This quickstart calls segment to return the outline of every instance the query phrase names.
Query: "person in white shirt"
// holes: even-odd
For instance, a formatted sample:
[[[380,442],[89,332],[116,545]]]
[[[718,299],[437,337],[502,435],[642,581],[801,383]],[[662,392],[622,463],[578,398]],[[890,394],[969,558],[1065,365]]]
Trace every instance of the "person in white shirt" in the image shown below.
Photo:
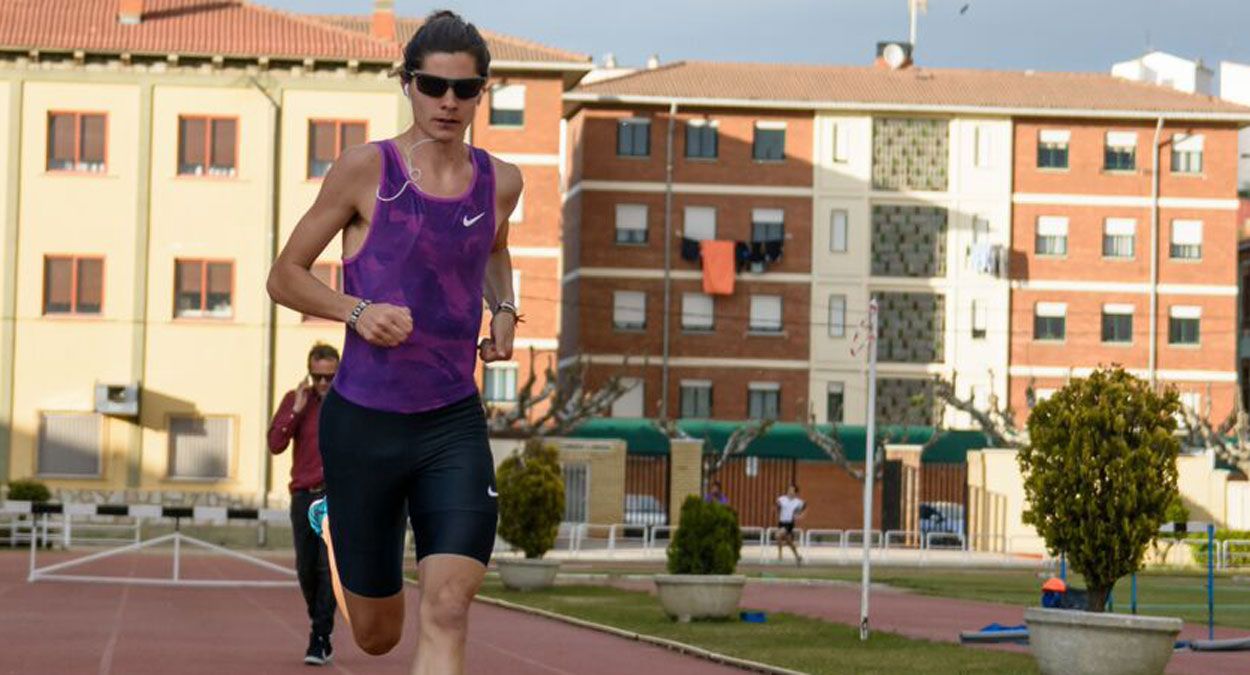
[[[796,565],[802,565],[803,559],[796,547],[794,540],[794,532],[795,522],[802,517],[806,508],[806,503],[798,496],[799,490],[797,484],[791,483],[786,494],[778,496],[777,503],[779,513],[778,558],[780,562],[783,558],[784,548],[787,544],[795,555]]]

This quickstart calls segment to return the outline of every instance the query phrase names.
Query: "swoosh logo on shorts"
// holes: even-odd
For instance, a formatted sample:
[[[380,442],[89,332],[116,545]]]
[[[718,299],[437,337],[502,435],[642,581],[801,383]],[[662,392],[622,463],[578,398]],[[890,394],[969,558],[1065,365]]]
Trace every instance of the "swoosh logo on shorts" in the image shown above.
[[[497,492],[490,486],[488,486],[487,491],[488,496],[492,497],[493,498],[497,498],[498,496],[498,492]]]
[[[463,226],[467,228],[470,227],[483,217],[485,214],[484,212],[479,214],[471,219],[466,216],[462,217],[462,222]]]

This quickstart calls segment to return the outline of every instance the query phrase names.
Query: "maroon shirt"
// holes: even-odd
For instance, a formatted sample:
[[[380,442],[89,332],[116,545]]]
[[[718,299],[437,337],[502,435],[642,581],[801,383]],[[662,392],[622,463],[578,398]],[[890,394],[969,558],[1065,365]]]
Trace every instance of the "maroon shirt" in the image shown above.
[[[323,470],[318,441],[318,420],[322,399],[310,388],[304,408],[299,413],[293,412],[295,392],[290,390],[284,397],[268,431],[268,443],[271,454],[282,454],[294,437],[294,457],[289,488],[292,492],[321,487],[324,483]]]

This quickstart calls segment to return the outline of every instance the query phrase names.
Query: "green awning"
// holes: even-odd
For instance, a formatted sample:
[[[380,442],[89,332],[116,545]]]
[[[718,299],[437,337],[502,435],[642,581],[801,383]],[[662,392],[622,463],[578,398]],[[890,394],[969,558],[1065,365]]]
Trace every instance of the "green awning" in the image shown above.
[[[595,418],[585,422],[569,435],[575,438],[615,438],[625,440],[630,455],[666,455],[670,452],[668,439],[649,419],[627,418]],[[745,452],[747,456],[815,461],[829,461],[828,456],[809,439],[803,425],[796,423],[776,423],[767,433],[750,444]],[[967,451],[987,447],[985,435],[975,430],[949,431],[924,453],[922,461],[929,463],[960,463],[965,461]],[[732,433],[744,423],[731,421],[684,420],[678,422],[678,428],[692,438],[705,440],[705,453],[719,453]],[[863,426],[838,425],[837,434],[850,462],[863,462],[867,430]],[[885,427],[880,433],[889,435],[893,444],[922,444],[930,438],[933,429],[926,427]],[[818,425],[818,431],[829,433],[831,425]]]

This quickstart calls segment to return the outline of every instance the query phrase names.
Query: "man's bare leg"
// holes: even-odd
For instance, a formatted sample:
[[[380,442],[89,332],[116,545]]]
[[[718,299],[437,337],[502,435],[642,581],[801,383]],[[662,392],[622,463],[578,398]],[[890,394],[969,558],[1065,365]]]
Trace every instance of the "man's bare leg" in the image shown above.
[[[434,554],[424,558],[419,565],[421,592],[417,657],[412,670],[414,675],[457,675],[464,672],[464,656],[468,625],[469,607],[484,577],[486,569],[477,559],[453,554]]]

